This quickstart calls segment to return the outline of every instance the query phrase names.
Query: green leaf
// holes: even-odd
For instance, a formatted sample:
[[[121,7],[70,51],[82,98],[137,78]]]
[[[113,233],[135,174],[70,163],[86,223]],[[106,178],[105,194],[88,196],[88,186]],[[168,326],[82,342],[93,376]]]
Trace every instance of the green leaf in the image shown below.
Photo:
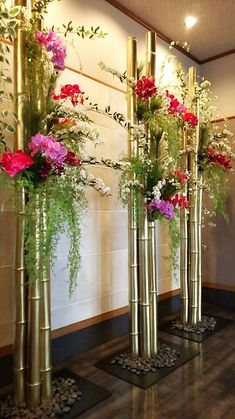
[[[10,17],[14,17],[18,16],[19,12],[20,14],[21,8],[20,6],[14,6],[10,8],[9,11],[9,15]]]
[[[6,127],[7,131],[11,133],[14,133],[15,132],[15,128],[12,126],[8,124]]]

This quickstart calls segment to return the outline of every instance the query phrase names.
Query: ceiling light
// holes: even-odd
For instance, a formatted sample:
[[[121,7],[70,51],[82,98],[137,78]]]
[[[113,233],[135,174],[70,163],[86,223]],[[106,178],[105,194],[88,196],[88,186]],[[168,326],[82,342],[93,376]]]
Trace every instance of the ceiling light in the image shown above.
[[[186,28],[190,28],[194,26],[197,22],[197,18],[193,16],[187,16],[185,19],[184,23],[186,27]]]

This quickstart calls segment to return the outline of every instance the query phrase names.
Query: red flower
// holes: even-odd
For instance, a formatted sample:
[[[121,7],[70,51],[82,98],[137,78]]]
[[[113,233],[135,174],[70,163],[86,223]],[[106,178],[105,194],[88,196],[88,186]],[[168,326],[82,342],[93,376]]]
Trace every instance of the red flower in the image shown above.
[[[166,95],[170,100],[170,105],[168,109],[168,112],[173,115],[180,114],[182,114],[186,112],[186,107],[182,104],[175,98],[173,94],[170,94],[168,90],[166,90]]]
[[[53,91],[51,95],[51,96],[53,100],[58,101],[56,100],[60,100],[60,95],[56,95]]]
[[[75,166],[81,165],[81,161],[76,157],[75,153],[74,153],[70,151],[67,154],[66,159],[65,157],[64,163],[66,163],[70,165]]]
[[[82,104],[84,103],[83,92],[82,92],[77,84],[73,85],[69,84],[65,84],[67,85],[62,86],[60,90],[60,94],[58,95],[57,95],[53,92],[51,95],[52,99],[57,101],[58,100],[70,98],[72,104],[75,106],[79,103]]]
[[[57,118],[55,121],[55,125],[66,125],[70,127],[77,125],[77,121],[76,120],[69,117],[64,117],[66,118]]]
[[[232,163],[231,159],[225,152],[221,152],[221,153],[214,149],[210,147],[208,149],[208,157],[211,164],[217,165],[224,166],[222,167],[226,170],[228,170],[232,169]]]
[[[188,174],[184,173],[177,169],[176,169],[172,171],[172,175],[176,177],[180,184],[182,184],[188,180],[189,176]]]
[[[78,85],[77,84],[73,85],[69,84],[65,84],[61,89],[61,95],[60,93],[61,98],[73,97],[75,94],[79,94],[82,93]]]
[[[194,129],[195,125],[196,127],[198,123],[198,119],[193,113],[189,112],[185,112],[183,115],[183,120],[193,127]]]
[[[30,155],[19,149],[16,153],[6,152],[3,153],[2,156],[0,163],[2,167],[2,170],[6,172],[9,176],[13,177],[19,172],[29,167],[33,164],[33,160]]]
[[[146,100],[155,95],[157,90],[156,86],[155,85],[154,77],[153,76],[145,77],[147,76],[143,76],[136,82],[134,90],[135,94],[145,100]]]
[[[169,199],[170,203],[175,207],[173,208],[184,208],[184,209],[188,208],[188,203],[187,199],[185,195],[182,195],[176,194],[174,197]]]

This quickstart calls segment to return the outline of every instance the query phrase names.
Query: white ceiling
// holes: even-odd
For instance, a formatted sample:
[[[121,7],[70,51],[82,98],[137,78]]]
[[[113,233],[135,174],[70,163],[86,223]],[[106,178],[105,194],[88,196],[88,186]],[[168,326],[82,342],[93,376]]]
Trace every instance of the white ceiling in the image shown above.
[[[157,32],[161,32],[165,37],[175,41],[177,40],[181,42],[187,41],[191,45],[190,53],[199,61],[230,51],[235,52],[235,0],[105,0],[119,8],[148,25]],[[198,18],[198,22],[192,29],[187,29],[184,25],[184,18],[188,15],[192,15]]]

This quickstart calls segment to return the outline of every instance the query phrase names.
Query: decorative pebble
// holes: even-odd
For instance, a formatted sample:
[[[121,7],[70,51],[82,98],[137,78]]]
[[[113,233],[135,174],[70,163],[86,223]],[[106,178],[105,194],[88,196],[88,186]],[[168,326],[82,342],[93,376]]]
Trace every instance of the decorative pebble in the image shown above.
[[[185,324],[181,323],[179,320],[175,321],[172,322],[171,327],[172,329],[176,329],[190,333],[194,333],[199,334],[203,333],[207,331],[213,331],[215,328],[217,323],[215,318],[211,316],[202,316],[202,320],[195,325]]]
[[[133,374],[138,375],[145,375],[149,373],[156,373],[159,368],[170,367],[174,365],[177,359],[180,355],[179,352],[165,344],[159,344],[158,356],[151,358],[143,359],[139,357],[134,357],[127,353],[123,353],[117,356],[109,362],[113,365],[115,364],[119,367],[126,370],[131,372]]]
[[[76,403],[81,399],[82,393],[78,390],[74,379],[70,378],[60,378],[53,379],[52,386],[53,397],[51,402],[48,406],[41,405],[31,409],[27,408],[25,403],[21,403],[19,406],[15,406],[12,396],[10,394],[6,395],[5,399],[0,401],[0,417],[9,418],[19,419],[23,418],[28,419],[38,419],[53,418],[65,416],[66,419],[66,413],[69,413],[74,403]]]

